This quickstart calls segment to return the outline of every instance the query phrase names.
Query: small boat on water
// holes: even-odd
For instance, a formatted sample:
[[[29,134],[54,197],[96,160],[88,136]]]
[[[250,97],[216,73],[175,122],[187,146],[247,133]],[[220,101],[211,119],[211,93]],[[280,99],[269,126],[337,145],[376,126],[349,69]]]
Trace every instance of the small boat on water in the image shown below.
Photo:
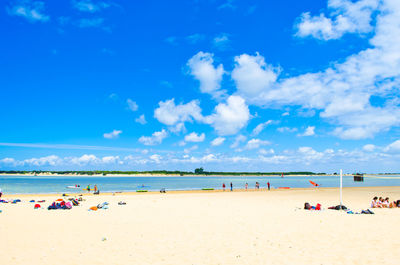
[[[66,188],[72,189],[76,189],[80,188],[80,185],[71,185],[66,187]]]

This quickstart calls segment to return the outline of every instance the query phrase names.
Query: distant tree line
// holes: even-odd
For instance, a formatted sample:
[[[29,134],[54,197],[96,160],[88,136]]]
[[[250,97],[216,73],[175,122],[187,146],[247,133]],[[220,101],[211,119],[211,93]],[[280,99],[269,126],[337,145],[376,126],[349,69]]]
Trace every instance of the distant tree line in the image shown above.
[[[231,176],[244,175],[248,176],[255,175],[267,176],[274,175],[282,175],[280,174],[289,175],[324,175],[327,173],[318,173],[305,171],[293,172],[228,172],[206,171],[202,168],[195,168],[194,172],[186,171],[172,171],[164,170],[142,171],[105,171],[101,170],[83,171],[42,171],[38,170],[30,171],[17,171],[13,170],[9,171],[0,171],[1,174],[39,174],[44,173],[59,174],[90,175],[118,175],[116,174],[125,175],[139,175],[143,174],[166,175],[178,175],[182,176],[189,175],[212,175]]]

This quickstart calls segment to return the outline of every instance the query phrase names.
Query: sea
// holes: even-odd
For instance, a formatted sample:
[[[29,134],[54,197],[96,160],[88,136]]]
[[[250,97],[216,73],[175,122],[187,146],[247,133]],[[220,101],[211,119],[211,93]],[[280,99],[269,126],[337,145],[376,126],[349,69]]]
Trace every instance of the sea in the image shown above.
[[[223,182],[229,190],[231,182],[234,189],[244,189],[246,182],[249,188],[255,188],[256,181],[260,183],[260,188],[265,189],[269,181],[272,189],[281,187],[300,188],[308,188],[312,187],[310,180],[320,185],[320,187],[339,187],[340,180],[340,176],[286,176],[282,177],[258,176],[248,176],[242,177],[234,176],[190,177],[160,177],[138,176],[127,177],[87,176],[24,176],[2,175],[0,178],[0,188],[4,194],[30,194],[82,192],[89,185],[93,188],[95,184],[101,192],[130,192],[139,190],[158,191],[161,189],[170,190],[188,190],[215,189],[222,189]],[[352,176],[343,176],[343,187],[395,186],[400,186],[400,175],[382,175],[374,177],[365,177],[363,182],[355,182]],[[78,184],[81,188],[75,189],[67,188]]]

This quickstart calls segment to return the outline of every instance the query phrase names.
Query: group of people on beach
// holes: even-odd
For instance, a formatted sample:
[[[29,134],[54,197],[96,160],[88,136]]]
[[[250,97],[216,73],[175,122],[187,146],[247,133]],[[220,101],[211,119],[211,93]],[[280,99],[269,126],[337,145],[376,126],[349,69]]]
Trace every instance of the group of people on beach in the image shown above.
[[[372,201],[371,204],[371,208],[400,208],[400,200],[390,202],[389,197],[387,197],[384,199],[383,197],[379,197],[379,198],[375,196]]]
[[[256,182],[255,186],[255,190],[256,188],[257,190],[260,189],[260,183],[258,182]],[[222,188],[224,192],[226,187],[225,183],[222,183]],[[269,181],[268,180],[267,185],[268,190],[270,190],[270,186],[271,186]],[[230,190],[233,191],[233,185],[231,181],[230,186]],[[246,183],[245,186],[245,190],[249,189],[248,188],[248,183]]]

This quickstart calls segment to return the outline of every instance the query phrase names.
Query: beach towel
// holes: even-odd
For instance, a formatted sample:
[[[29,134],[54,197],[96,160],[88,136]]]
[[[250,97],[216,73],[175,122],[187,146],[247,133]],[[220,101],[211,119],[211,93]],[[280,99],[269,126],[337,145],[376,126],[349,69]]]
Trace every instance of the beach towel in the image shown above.
[[[328,209],[335,210],[340,210],[340,205],[336,205],[338,206],[334,206],[328,207]],[[341,209],[343,210],[347,210],[347,207],[343,205],[341,205]]]
[[[92,206],[94,207],[90,207],[89,210],[90,211],[97,211],[98,209],[98,207],[96,206]]]

